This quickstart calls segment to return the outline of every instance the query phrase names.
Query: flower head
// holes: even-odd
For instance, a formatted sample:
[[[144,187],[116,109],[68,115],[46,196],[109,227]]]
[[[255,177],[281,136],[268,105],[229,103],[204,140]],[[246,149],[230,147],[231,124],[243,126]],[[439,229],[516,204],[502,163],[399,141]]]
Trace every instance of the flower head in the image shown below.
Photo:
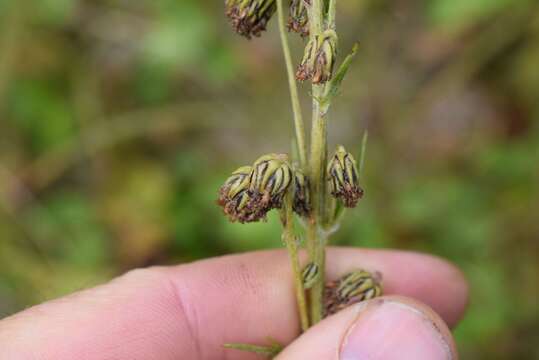
[[[249,204],[250,198],[248,191],[249,183],[249,177],[253,167],[247,166],[243,166],[232,173],[219,190],[219,195],[218,204],[223,207],[224,212],[232,222],[236,221],[245,222],[249,212],[247,206]]]
[[[270,154],[261,157],[252,166],[245,166],[238,169],[227,179],[220,189],[218,203],[229,218],[233,222],[237,221],[242,223],[251,222],[255,222],[265,218],[268,212],[275,208],[281,208],[283,198],[293,180],[293,174],[287,160],[287,156],[282,154]]]
[[[382,294],[381,277],[379,273],[372,274],[363,270],[359,270],[348,273],[338,280],[326,283],[324,291],[324,316],[329,316],[353,304],[380,296]]]
[[[305,49],[303,58],[296,73],[296,77],[300,82],[311,78],[312,84],[324,84],[332,78],[336,55],[337,36],[334,30],[327,30],[322,33],[312,38],[308,43]]]
[[[280,208],[282,205],[282,200],[288,188],[293,180],[292,175],[292,171],[288,163],[288,157],[284,154],[270,154],[260,157],[253,165],[253,169],[250,175],[249,183],[249,191],[253,198],[254,206],[262,208],[268,208],[268,211],[274,208]]]
[[[288,27],[289,31],[293,31],[300,34],[303,38],[309,35],[309,31],[308,16],[307,8],[304,0],[292,0],[290,6],[290,15],[288,23]]]
[[[268,22],[276,11],[276,5],[275,0],[225,0],[226,14],[230,21],[235,31],[239,34],[249,39],[253,36],[258,37],[266,28]]]
[[[381,295],[381,287],[379,283],[379,274],[374,275],[364,270],[358,270],[349,273],[342,277],[336,290],[336,294],[339,299],[347,302],[356,299],[360,301],[366,300]]]
[[[333,157],[329,162],[328,167],[328,180],[330,184],[330,191],[333,196],[342,200],[345,206],[351,208],[355,207],[357,203],[364,193],[363,189],[359,186],[358,179],[358,173],[355,160],[351,154],[345,150],[344,146],[339,146]]]

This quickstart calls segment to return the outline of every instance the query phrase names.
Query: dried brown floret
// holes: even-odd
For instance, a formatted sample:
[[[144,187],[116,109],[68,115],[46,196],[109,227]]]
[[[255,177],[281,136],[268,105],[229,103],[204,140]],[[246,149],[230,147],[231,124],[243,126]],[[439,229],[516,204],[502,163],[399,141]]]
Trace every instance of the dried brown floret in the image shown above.
[[[308,13],[305,1],[303,0],[292,0],[290,6],[290,16],[288,22],[288,30],[298,33],[303,37],[308,37],[309,33]]]
[[[258,37],[266,28],[266,26],[276,10],[276,4],[275,0],[226,0],[225,2],[226,14],[230,21],[235,31],[240,35],[244,36],[249,39],[253,36]]]

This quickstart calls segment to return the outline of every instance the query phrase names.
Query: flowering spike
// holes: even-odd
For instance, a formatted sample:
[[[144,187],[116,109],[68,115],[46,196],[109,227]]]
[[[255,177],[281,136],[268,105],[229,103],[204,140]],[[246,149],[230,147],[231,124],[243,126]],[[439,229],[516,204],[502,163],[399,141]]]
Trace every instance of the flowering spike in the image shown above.
[[[328,180],[330,184],[330,193],[336,198],[340,198],[346,207],[352,208],[356,206],[359,199],[363,196],[364,192],[359,185],[358,180],[358,174],[356,162],[352,155],[346,151],[343,146],[339,146],[334,156],[328,165]]]
[[[250,40],[252,36],[259,37],[262,31],[266,30],[266,26],[276,10],[276,4],[275,0],[225,0],[226,14],[230,21],[235,31],[240,35],[244,36]]]

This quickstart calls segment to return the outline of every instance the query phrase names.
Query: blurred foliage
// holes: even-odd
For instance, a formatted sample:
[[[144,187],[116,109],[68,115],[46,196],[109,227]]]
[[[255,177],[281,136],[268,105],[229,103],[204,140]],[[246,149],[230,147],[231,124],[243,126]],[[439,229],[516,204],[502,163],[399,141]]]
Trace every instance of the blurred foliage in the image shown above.
[[[0,0],[0,317],[44,300],[104,281],[128,269],[139,266],[181,262],[228,253],[281,246],[277,219],[271,216],[268,223],[243,226],[227,223],[215,204],[216,190],[230,169],[252,161],[258,153],[287,150],[293,132],[283,64],[274,22],[263,38],[248,42],[232,34],[222,14],[222,3],[191,0],[114,1],[100,0]],[[330,141],[358,147],[365,128],[371,133],[364,182],[367,195],[359,209],[350,213],[334,241],[339,244],[421,250],[448,258],[461,266],[472,284],[469,314],[455,332],[464,359],[530,359],[539,357],[539,221],[539,5],[533,0],[447,0],[413,1],[340,1],[341,42],[345,48],[360,39],[361,50],[331,114]],[[295,57],[300,57],[302,41],[293,39]]]

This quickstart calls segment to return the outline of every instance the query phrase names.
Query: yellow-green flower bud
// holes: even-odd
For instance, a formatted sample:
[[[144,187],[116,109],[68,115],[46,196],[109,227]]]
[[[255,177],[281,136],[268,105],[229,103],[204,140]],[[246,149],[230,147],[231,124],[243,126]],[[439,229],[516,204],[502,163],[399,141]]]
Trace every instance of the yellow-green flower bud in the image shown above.
[[[294,175],[295,179],[294,184],[294,188],[293,209],[298,215],[306,217],[310,214],[310,199],[309,184],[308,179],[301,170],[295,170]]]
[[[288,23],[288,30],[298,33],[303,37],[309,36],[308,12],[304,0],[292,0],[290,6],[290,15]]]
[[[332,30],[326,30],[321,36],[318,46],[319,46],[316,56],[312,77],[312,84],[322,84],[328,81],[332,78],[335,61],[336,57],[337,37],[336,33]]]
[[[266,28],[268,22],[276,11],[276,4],[275,0],[225,0],[226,14],[230,21],[235,31],[239,34],[249,39],[253,36],[258,37]]]
[[[318,36],[317,36],[310,39],[307,44],[305,48],[303,57],[301,62],[296,73],[296,79],[299,81],[304,81],[312,78],[314,66],[316,59],[316,55],[318,47]]]
[[[305,49],[303,58],[296,73],[296,77],[300,82],[311,78],[312,84],[322,84],[328,81],[332,78],[336,55],[337,41],[337,36],[334,30],[327,30],[321,34],[316,36],[309,41]]]
[[[261,157],[254,163],[249,182],[250,182],[249,190],[253,197],[259,196],[261,204],[271,204],[271,207],[280,208],[283,196],[291,183],[293,174],[288,162],[287,155],[281,154],[269,154]]]
[[[319,277],[319,266],[312,262],[307,264],[304,268],[302,272],[302,277],[304,289],[310,289],[315,283]]]
[[[342,200],[345,207],[354,208],[357,204],[357,203],[364,193],[358,182],[358,174],[356,162],[352,155],[346,151],[343,146],[339,146],[333,157],[329,162],[327,171],[331,194],[335,197]]]

